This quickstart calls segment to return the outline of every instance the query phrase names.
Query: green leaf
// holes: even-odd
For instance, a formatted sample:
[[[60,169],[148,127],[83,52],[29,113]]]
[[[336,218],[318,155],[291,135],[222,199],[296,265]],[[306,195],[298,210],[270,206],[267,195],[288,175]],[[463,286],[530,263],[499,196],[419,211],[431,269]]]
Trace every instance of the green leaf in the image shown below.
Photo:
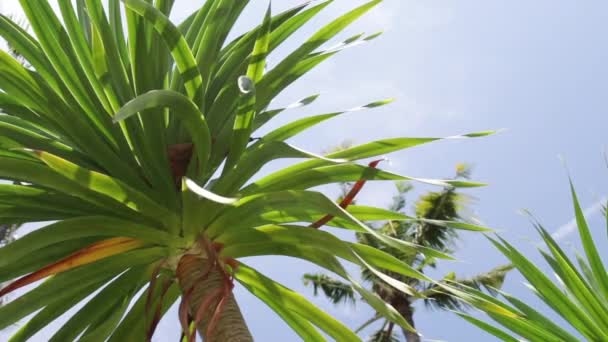
[[[575,211],[575,215],[579,233],[584,249],[596,282],[599,286],[604,298],[608,299],[608,274],[606,273],[606,269],[598,252],[580,204],[572,181],[570,181],[570,186],[573,204]]]
[[[109,337],[119,323],[130,304],[133,295],[128,296],[125,296],[109,310],[107,311],[105,315],[101,316],[94,322],[90,325],[80,338],[80,341],[86,342],[104,341]]]
[[[203,188],[190,179],[186,179],[185,184],[187,188],[197,195],[201,197],[209,200],[216,203],[226,205],[230,205],[235,203],[239,200],[235,198],[229,198],[218,195],[211,192]]]
[[[258,27],[235,39],[220,51],[220,57],[217,70],[207,92],[208,101],[214,100],[220,91],[226,87],[234,87],[231,80],[235,80],[238,76],[246,73],[248,65],[248,56],[251,52],[260,33],[264,25],[259,25]],[[270,40],[269,54],[279,44],[284,41],[287,35],[279,35],[280,32],[287,30],[293,32],[305,22],[300,21],[300,25],[288,23],[307,12],[299,13],[307,4],[302,4],[272,17],[271,22],[271,28],[272,32]]]
[[[308,191],[284,191],[279,192],[255,195],[242,198],[231,207],[226,209],[208,226],[206,232],[212,239],[218,236],[229,227],[233,229],[244,229],[270,223],[307,222],[314,222],[321,217],[329,214],[349,221],[388,245],[401,250],[410,251],[412,247],[403,241],[391,238],[379,233],[375,230],[368,227],[321,193]],[[273,212],[280,213],[280,220],[272,221]]]
[[[68,36],[49,4],[45,1],[35,5],[30,1],[20,1],[23,10],[27,16],[38,38],[42,48],[57,73],[73,97],[74,105],[77,103],[91,121],[96,131],[100,135],[116,149],[117,145],[115,137],[111,132],[111,126],[109,118],[100,103],[95,103],[92,99],[96,97],[88,82],[80,65],[77,61],[76,55]],[[69,104],[73,99],[67,98]]]
[[[443,279],[448,282],[436,282],[437,285],[448,293],[451,293],[470,305],[479,309],[489,314],[514,319],[522,317],[522,313],[491,296],[479,290],[455,281],[449,281],[449,279]]]
[[[104,259],[94,263],[65,272],[50,278],[34,289],[8,303],[7,305],[0,307],[0,328],[3,329],[16,322],[22,318],[49,304],[57,302],[69,297],[81,288],[94,284],[94,283],[107,281],[127,268],[151,262],[165,256],[166,252],[164,248],[147,248],[133,251]],[[62,289],[59,293],[56,289]]]
[[[106,17],[104,9],[101,2],[93,0],[86,0],[87,8],[87,12],[93,25],[92,35],[94,39],[98,39],[100,43],[99,53],[101,53],[100,59],[100,63],[106,64],[108,73],[105,77],[110,77],[110,81],[118,98],[120,104],[125,102],[134,95],[133,89],[129,83],[126,67],[123,63],[119,50],[118,44],[115,39],[115,35]]]
[[[571,302],[555,284],[555,282],[551,280],[529,260],[506,241],[501,240],[502,244],[492,239],[489,240],[504,254],[509,258],[514,265],[534,287],[541,299],[579,330],[582,334],[592,339],[599,338],[605,334],[588,315],[578,307],[575,303]]]
[[[219,193],[231,194],[235,192],[265,165],[274,160],[285,158],[302,158],[323,159],[331,163],[341,163],[345,160],[331,159],[327,159],[322,156],[311,153],[281,141],[272,141],[266,143],[256,144],[247,149],[235,166],[213,184],[212,189]]]
[[[113,151],[108,143],[99,136],[91,124],[87,122],[86,117],[82,115],[73,115],[79,111],[71,108],[58,97],[38,75],[27,70],[5,52],[0,50],[0,84],[5,93],[43,116],[44,120],[36,120],[45,125],[51,122],[50,127],[59,136],[66,137],[75,143],[81,151],[95,157],[97,163],[105,166],[109,173],[132,184],[140,189],[147,189],[143,181],[135,175],[132,168]]]
[[[85,37],[88,42],[92,41],[91,40],[91,26],[90,19],[87,13],[85,3],[86,0],[76,0],[76,3],[78,15],[78,20],[82,28],[82,31],[85,33]]]
[[[291,74],[291,69],[296,65],[311,52],[326,42],[368,11],[381,2],[381,0],[373,0],[349,12],[338,18],[318,31],[296,50],[290,54],[266,75],[258,88],[259,94],[257,108],[265,108],[269,102],[277,93],[277,84],[283,82],[284,77]]]
[[[128,185],[119,180],[113,178],[104,174],[88,170],[70,162],[48,153],[44,152],[38,152],[39,158],[59,174],[86,189],[88,189],[113,200],[140,213],[145,216],[162,223],[167,228],[173,227],[177,221],[176,214],[161,206],[145,195],[132,188]]]
[[[17,118],[6,120],[6,116],[0,116],[0,135],[7,137],[21,144],[24,148],[33,149],[44,150],[70,160],[77,162],[82,165],[88,165],[95,168],[88,160],[87,156],[72,147],[52,138],[38,132],[27,129],[27,122]]]
[[[593,290],[585,281],[583,277],[566,255],[553,239],[548,232],[540,227],[539,228],[542,237],[553,256],[553,260],[549,260],[551,266],[565,284],[569,290],[580,304],[590,316],[604,331],[608,331],[608,324],[601,319],[608,316],[608,311],[607,302],[596,296]],[[547,254],[541,251],[543,255]]]
[[[9,212],[22,212],[27,216],[36,216],[40,213],[55,213],[69,217],[73,217],[100,214],[108,214],[111,213],[74,197],[39,188],[32,186],[28,186],[8,184],[0,184],[0,205],[7,210],[0,212],[0,217],[10,216]]]
[[[329,154],[325,156],[326,158],[337,159],[344,159],[350,161],[354,161],[367,158],[374,157],[409,148],[440,140],[443,138],[395,138],[380,140],[356,146]],[[332,164],[325,160],[309,160],[285,168],[279,171],[270,174],[255,182],[271,182],[277,178],[281,178],[288,179],[297,175],[302,172],[307,170]],[[455,136],[443,139],[459,139],[468,136]]]
[[[247,76],[252,80],[254,84],[259,82],[263,77],[266,64],[266,59],[269,49],[270,42],[271,24],[272,15],[271,14],[271,5],[269,4],[266,14],[257,38],[249,61],[249,65],[247,71]]]
[[[307,129],[327,120],[346,113],[361,111],[361,110],[374,108],[391,103],[394,100],[390,99],[388,100],[378,101],[362,106],[353,108],[349,110],[345,111],[331,113],[307,117],[299,120],[294,121],[288,124],[276,129],[269,133],[263,136],[260,140],[264,142],[275,141],[283,141],[288,139]]]
[[[296,174],[285,174],[278,177],[265,177],[245,187],[241,192],[244,195],[260,192],[269,192],[290,189],[298,190],[311,188],[316,186],[334,183],[345,182],[350,182],[360,180],[369,180],[416,181],[429,184],[447,187],[452,186],[453,182],[449,180],[436,180],[424,179],[398,175],[375,168],[352,164],[335,165],[319,167],[301,171]],[[476,183],[469,183],[472,185]]]
[[[245,73],[248,65],[247,55],[249,55],[254,44],[254,40],[258,34],[260,27],[245,35],[242,40],[229,50],[230,52],[229,57],[218,72],[215,84],[211,87],[210,99],[213,99],[213,104],[209,111],[209,121],[213,131],[220,131],[226,124],[226,122],[231,122],[232,114],[237,106],[236,99],[238,95],[238,89],[236,81],[239,76]],[[332,2],[328,1],[320,4],[300,13],[298,13],[303,6],[299,6],[292,10],[289,10],[281,14],[276,17],[276,23],[280,25],[271,33],[269,53],[273,50],[302,26],[311,19],[322,9]],[[284,18],[289,20],[283,22]]]
[[[189,132],[195,148],[198,163],[198,167],[188,173],[198,179],[200,174],[204,174],[207,168],[207,163],[209,159],[211,148],[211,137],[205,120],[203,115],[199,110],[196,104],[180,93],[170,90],[153,90],[137,97],[129,102],[121,108],[114,118],[114,121],[121,121],[139,112],[155,108],[170,108],[172,114],[178,116],[184,123]]]
[[[386,221],[390,220],[401,221],[416,220],[416,218],[406,215],[402,213],[386,209],[374,207],[358,205],[350,204],[346,209],[349,213],[361,221],[365,222],[370,221]]]
[[[117,304],[122,304],[126,298],[128,304],[129,299],[133,296],[138,289],[146,283],[151,272],[151,268],[147,266],[143,267],[135,267],[124,273],[115,280],[110,283],[77,312],[51,337],[50,341],[56,342],[65,341],[69,341],[77,339],[80,334],[98,319],[108,315],[116,309]],[[86,332],[79,340],[88,341]],[[96,341],[106,340],[103,338]]]
[[[229,170],[236,162],[240,157],[245,149],[250,138],[253,127],[253,123],[256,112],[255,108],[256,96],[255,86],[263,77],[266,64],[266,58],[269,51],[271,24],[271,7],[269,4],[261,29],[258,34],[253,50],[250,57],[246,76],[239,77],[238,82],[238,86],[241,94],[237,111],[234,123],[232,140],[224,170]]]
[[[152,23],[157,31],[163,38],[172,55],[178,69],[189,97],[194,103],[199,104],[202,94],[202,84],[203,80],[197,66],[194,56],[185,39],[180,32],[163,13],[148,3],[142,0],[122,0],[128,8],[139,14],[141,16]]]
[[[506,342],[519,342],[519,340],[511,336],[505,332],[495,327],[464,313],[456,312],[456,314],[481,329],[502,340]]]
[[[291,248],[297,249],[301,246],[312,246],[316,249],[320,249],[328,253],[332,253],[341,258],[371,269],[375,267],[388,270],[409,277],[428,281],[431,279],[419,272],[409,265],[390,255],[377,249],[358,244],[354,244],[343,241],[329,233],[307,227],[281,225],[266,225],[249,230],[232,233],[228,232],[220,236],[216,241],[222,243],[226,246],[222,252],[223,255],[235,258],[257,255],[273,254],[273,250],[282,255],[282,250]],[[414,289],[407,289],[411,294]]]
[[[112,212],[121,217],[133,217],[134,212],[127,207],[116,201],[91,190],[84,188],[77,183],[63,176],[45,165],[14,155],[10,155],[6,153],[0,153],[0,178],[28,182],[55,190],[62,193],[74,196]]]
[[[510,303],[523,313],[524,313],[527,319],[537,323],[538,325],[543,326],[547,329],[551,331],[565,341],[572,342],[578,341],[578,339],[573,336],[568,332],[558,325],[554,323],[542,314],[537,311],[522,301],[514,297],[504,293],[501,295],[506,298]]]
[[[135,341],[143,341],[146,337],[146,305],[147,295],[144,291],[125,316],[112,335],[109,340],[112,342]],[[181,290],[175,281],[169,288],[164,298],[161,308],[161,317],[167,312],[181,294]],[[154,301],[150,303],[151,307],[155,307],[159,299],[159,296],[154,296]]]
[[[112,105],[118,107],[118,101],[114,92],[106,94],[102,83],[97,77],[93,63],[93,56],[85,33],[82,29],[81,25],[71,4],[67,2],[59,2],[59,7],[65,24],[65,28],[71,43],[73,45],[75,54],[86,76],[89,83],[96,95],[96,97],[104,107],[108,116],[112,111]]]
[[[71,219],[53,223],[33,231],[10,244],[0,248],[0,268],[8,266],[21,260],[26,260],[42,250],[60,242],[70,240],[81,239],[87,237],[98,237],[102,236],[113,237],[126,237],[135,238],[147,242],[160,245],[170,244],[171,240],[176,241],[180,241],[163,231],[140,224],[115,218],[99,216],[100,217],[87,217]]]
[[[27,341],[29,339],[36,333],[77,304],[102,285],[102,281],[82,288],[78,288],[73,294],[70,290],[70,296],[50,304],[40,311],[19,329],[9,340],[11,342]]]
[[[354,278],[350,276],[339,262],[333,255],[333,253],[329,253],[312,248],[302,247],[299,249],[292,249],[293,255],[298,257],[305,258],[310,261],[333,272],[349,281],[354,289],[359,293],[368,304],[380,314],[392,322],[397,324],[403,328],[410,331],[415,331],[411,325],[389,304],[384,301],[376,294],[366,289],[357,282]],[[301,256],[297,255],[301,251]]]
[[[477,232],[494,232],[494,230],[489,228],[478,225],[467,223],[465,222],[453,221],[437,220],[423,219],[418,219],[416,220],[425,223],[429,223],[433,225],[444,227],[455,229],[465,230]]]
[[[253,80],[246,76],[243,76],[238,79],[240,94],[240,103],[236,113],[233,127],[232,136],[225,167],[224,168],[224,172],[230,170],[240,157],[246,148],[251,136],[252,129],[252,125],[255,115],[256,90]]]
[[[62,93],[66,91],[64,85],[59,81],[59,77],[51,65],[41,48],[39,43],[25,30],[15,23],[9,18],[4,15],[0,15],[0,36],[12,47],[19,52],[21,56],[31,64],[34,68],[49,84],[49,85],[55,92]]]
[[[321,94],[316,94],[304,98],[293,103],[283,108],[275,109],[259,113],[254,119],[253,127],[253,131],[255,131],[276,116],[285,111],[289,109],[293,109],[298,108],[309,105],[315,101]]]
[[[217,0],[214,4],[204,21],[203,25],[197,33],[196,39],[193,45],[193,51],[196,57],[197,64],[203,78],[203,82],[207,86],[212,78],[212,75],[217,63],[221,48],[229,32],[233,26],[235,21],[249,1]]]
[[[21,258],[18,262],[13,262],[7,265],[0,267],[0,281],[4,282],[15,279],[26,274],[33,272],[43,267],[56,262],[79,250],[84,246],[87,246],[100,240],[98,237],[86,237],[88,238],[72,239],[49,245],[41,249],[35,250],[25,257]]]
[[[109,0],[108,6],[109,12],[109,20],[117,47],[120,56],[124,65],[129,65],[127,46],[125,39],[120,8],[120,0]]]
[[[93,54],[89,45],[91,40],[90,33],[90,27],[85,28],[88,32],[89,37],[87,39],[87,33],[83,32],[82,26],[78,19],[71,3],[67,2],[59,2],[59,6],[61,11],[66,30],[71,43],[74,48],[74,52],[83,70],[87,80],[93,92],[92,97],[97,99],[104,109],[101,113],[105,114],[105,120],[109,120],[108,116],[120,107],[119,99],[113,88],[109,83],[107,66],[105,61],[100,60],[100,56],[95,55],[94,60],[94,53],[100,53],[99,49],[93,49]],[[133,165],[137,165],[133,157],[126,139],[121,130],[116,127],[111,127],[112,132],[118,141],[121,157],[128,161]],[[96,33],[94,42],[99,43],[98,35]],[[88,14],[83,14],[88,22]],[[103,53],[101,58],[105,57],[105,47]],[[99,75],[96,71],[100,71]]]
[[[525,339],[532,341],[560,341],[559,337],[555,335],[550,331],[546,330],[542,327],[537,325],[532,321],[519,318],[514,318],[493,314],[488,314],[492,319],[501,324]]]
[[[326,340],[309,321],[300,316],[296,311],[286,308],[281,299],[268,292],[258,290],[252,286],[248,286],[242,283],[249,291],[261,300],[276,313],[301,337],[303,341],[326,341]]]
[[[308,325],[303,325],[301,320],[293,321],[293,315],[300,316],[306,321],[311,322],[337,341],[360,341],[359,337],[341,323],[312,304],[299,294],[283,286],[268,278],[251,268],[241,263],[235,272],[235,278],[254,295],[266,303],[272,308],[277,306],[276,302],[281,304],[282,310],[287,312],[290,316],[282,316],[292,327],[298,323],[299,329],[295,331],[302,337],[307,336],[315,336],[315,341],[320,339],[316,339],[317,334]]]

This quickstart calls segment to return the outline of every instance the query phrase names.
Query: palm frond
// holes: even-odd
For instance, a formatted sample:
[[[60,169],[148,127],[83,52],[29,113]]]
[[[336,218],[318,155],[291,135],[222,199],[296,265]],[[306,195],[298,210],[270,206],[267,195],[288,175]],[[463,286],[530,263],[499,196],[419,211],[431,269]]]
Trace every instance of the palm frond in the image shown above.
[[[7,46],[9,54],[15,59],[20,62],[23,66],[27,67],[29,66],[26,59],[20,52],[18,48],[9,42],[7,42]],[[10,14],[6,16],[10,20],[20,29],[27,32],[30,28],[28,23],[26,19],[22,17]]]
[[[393,211],[399,212],[405,209],[407,203],[406,198],[407,194],[415,187],[409,182],[397,182],[396,185],[397,194],[393,196],[391,205],[390,205],[389,209]]]
[[[456,167],[456,178],[470,179],[472,174],[472,166],[468,164],[464,163],[458,163]]]
[[[355,304],[355,292],[350,284],[338,280],[324,274],[305,274],[303,277],[303,283],[307,286],[312,286],[314,295],[318,296],[319,288],[330,301],[335,304],[344,303],[348,303]]]
[[[399,340],[398,336],[396,332],[383,329],[377,331],[372,335],[370,337],[367,341],[370,342],[399,342]]]
[[[497,295],[503,284],[507,275],[514,267],[513,265],[505,265],[494,268],[490,271],[473,276],[469,278],[457,278],[455,274],[451,273],[444,277],[442,283],[457,288],[473,288],[479,290],[484,290],[493,295]],[[426,296],[424,302],[426,306],[433,309],[452,310],[462,310],[470,307],[464,302],[447,291],[444,290],[441,284],[429,284],[423,292]]]
[[[608,314],[608,275],[579,202],[574,187],[571,182],[571,192],[577,226],[585,254],[577,256],[579,267],[562,249],[549,232],[536,222],[535,226],[543,241],[546,249],[539,247],[539,251],[556,276],[558,281],[549,278],[536,264],[508,242],[500,237],[489,240],[512,262],[514,267],[525,277],[534,293],[544,304],[544,310],[537,310],[516,297],[503,293],[504,302],[487,296],[474,288],[464,286],[460,289],[448,286],[444,289],[458,296],[469,304],[487,313],[490,318],[502,326],[505,330],[462,314],[461,316],[490,334],[515,341],[514,335],[529,340],[579,341],[571,332],[575,331],[589,341],[608,340],[608,324],[605,319]],[[542,311],[551,310],[562,318],[570,327],[564,327],[562,321],[556,322]]]
[[[422,195],[416,203],[416,217],[426,219],[437,220],[454,221],[460,219],[459,213],[460,202],[463,197],[452,189],[447,189],[441,192],[432,192]],[[422,244],[440,250],[448,250],[454,245],[454,240],[458,238],[458,234],[455,230],[441,226],[423,222],[418,225],[413,240]]]

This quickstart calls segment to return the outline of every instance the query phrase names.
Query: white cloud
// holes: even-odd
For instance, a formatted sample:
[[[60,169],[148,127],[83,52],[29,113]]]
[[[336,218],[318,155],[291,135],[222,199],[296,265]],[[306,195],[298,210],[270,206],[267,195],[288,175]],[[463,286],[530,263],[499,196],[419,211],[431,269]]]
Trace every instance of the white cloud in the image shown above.
[[[561,240],[565,238],[577,230],[576,218],[573,218],[567,223],[559,227],[551,236],[556,240]],[[606,202],[606,196],[587,208],[583,210],[583,214],[586,219],[588,219],[601,211],[602,207]]]

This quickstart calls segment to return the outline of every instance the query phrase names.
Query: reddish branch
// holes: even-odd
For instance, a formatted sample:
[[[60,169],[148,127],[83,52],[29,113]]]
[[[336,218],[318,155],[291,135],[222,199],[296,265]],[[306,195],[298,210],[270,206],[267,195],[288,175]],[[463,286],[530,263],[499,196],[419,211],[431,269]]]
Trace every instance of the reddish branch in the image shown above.
[[[341,208],[345,209],[352,203],[367,181],[366,179],[361,179],[357,181],[349,192],[339,204]],[[311,224],[309,227],[317,229],[321,227],[326,224],[334,218],[334,215],[328,214],[317,221]],[[371,168],[376,168],[379,163],[385,159],[379,159],[381,160],[376,160],[369,163],[368,166]]]

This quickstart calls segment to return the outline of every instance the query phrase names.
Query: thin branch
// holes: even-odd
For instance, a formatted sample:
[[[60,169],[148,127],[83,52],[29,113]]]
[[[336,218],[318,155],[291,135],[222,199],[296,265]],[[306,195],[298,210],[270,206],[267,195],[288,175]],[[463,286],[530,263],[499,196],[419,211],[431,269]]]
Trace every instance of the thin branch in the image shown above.
[[[357,329],[353,332],[358,333],[369,326],[370,325],[374,323],[383,317],[377,314],[373,317],[364,323]]]

